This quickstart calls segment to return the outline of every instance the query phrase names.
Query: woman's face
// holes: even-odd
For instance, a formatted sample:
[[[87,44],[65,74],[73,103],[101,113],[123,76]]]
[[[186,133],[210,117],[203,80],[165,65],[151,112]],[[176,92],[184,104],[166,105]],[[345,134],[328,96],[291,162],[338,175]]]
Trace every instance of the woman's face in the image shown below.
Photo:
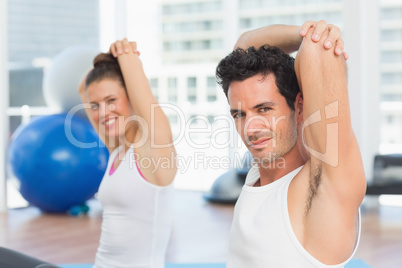
[[[104,80],[92,82],[87,88],[87,95],[88,101],[91,107],[92,115],[95,124],[98,125],[99,132],[110,138],[123,138],[128,128],[129,122],[127,118],[134,114],[125,90],[120,81],[113,79],[102,79]]]

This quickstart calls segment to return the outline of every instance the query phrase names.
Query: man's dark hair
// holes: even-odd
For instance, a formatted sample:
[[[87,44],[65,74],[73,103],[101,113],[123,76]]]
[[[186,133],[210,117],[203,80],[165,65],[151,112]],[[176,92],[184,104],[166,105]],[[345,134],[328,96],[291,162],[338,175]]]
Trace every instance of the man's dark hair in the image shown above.
[[[288,105],[294,111],[294,102],[298,93],[300,91],[294,67],[294,58],[286,54],[281,50],[279,48],[267,45],[265,45],[257,49],[250,47],[246,50],[238,48],[221,60],[216,69],[216,75],[217,81],[222,87],[227,98],[230,84],[235,81],[242,81],[253,76],[260,74],[265,78],[268,74],[273,73],[275,77],[276,86],[277,86],[280,94],[285,98]]]

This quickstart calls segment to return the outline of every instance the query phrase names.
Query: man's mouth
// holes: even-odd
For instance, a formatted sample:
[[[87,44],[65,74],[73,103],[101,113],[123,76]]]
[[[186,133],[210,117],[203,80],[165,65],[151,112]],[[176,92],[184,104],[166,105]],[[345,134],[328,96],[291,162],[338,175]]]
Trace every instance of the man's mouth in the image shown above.
[[[271,139],[272,138],[265,137],[267,138],[261,138],[257,140],[253,141],[251,141],[249,142],[252,148],[257,149],[259,149],[267,147],[268,144]]]

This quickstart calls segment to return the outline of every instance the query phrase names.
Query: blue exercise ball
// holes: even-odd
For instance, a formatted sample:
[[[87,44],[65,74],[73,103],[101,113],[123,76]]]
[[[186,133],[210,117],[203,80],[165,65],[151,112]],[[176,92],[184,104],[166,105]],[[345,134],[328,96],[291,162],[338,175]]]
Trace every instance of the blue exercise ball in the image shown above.
[[[88,121],[77,116],[71,117],[65,113],[34,118],[30,123],[16,130],[9,147],[8,154],[9,168],[17,180],[20,193],[28,202],[45,212],[54,213],[60,213],[68,211],[71,207],[83,204],[96,193],[105,171],[109,154],[106,148],[100,140],[96,132]]]

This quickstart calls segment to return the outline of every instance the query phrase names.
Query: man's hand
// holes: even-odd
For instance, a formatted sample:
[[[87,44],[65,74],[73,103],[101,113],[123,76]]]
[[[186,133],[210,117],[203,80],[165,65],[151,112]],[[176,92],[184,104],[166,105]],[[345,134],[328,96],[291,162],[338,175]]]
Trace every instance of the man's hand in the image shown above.
[[[313,29],[312,40],[314,42],[318,42],[322,36],[325,31],[328,31],[329,33],[324,43],[324,48],[329,49],[335,45],[335,51],[334,49],[335,54],[339,56],[343,54],[346,61],[350,56],[344,51],[344,42],[343,42],[339,27],[332,24],[327,24],[327,22],[323,20],[318,21],[320,22],[310,21],[306,21],[300,28],[299,33],[301,37],[305,37],[310,28],[315,28]]]

